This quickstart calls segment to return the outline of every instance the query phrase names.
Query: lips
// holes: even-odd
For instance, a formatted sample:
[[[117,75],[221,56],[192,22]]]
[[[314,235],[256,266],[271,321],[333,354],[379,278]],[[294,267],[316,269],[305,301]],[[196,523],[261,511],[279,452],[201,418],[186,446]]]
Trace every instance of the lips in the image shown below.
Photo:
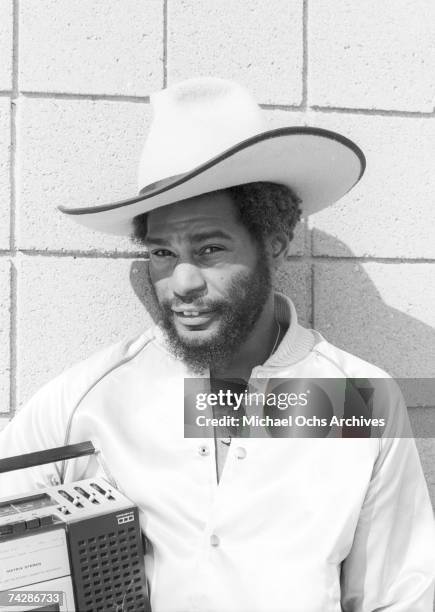
[[[189,317],[196,317],[201,316],[205,314],[207,314],[211,312],[210,310],[201,310],[203,311],[195,310],[176,310],[178,311],[173,311],[176,315],[180,316]]]
[[[204,325],[210,322],[213,317],[215,313],[213,310],[196,310],[191,309],[187,310],[172,310],[177,320],[181,322],[183,325],[191,327]]]

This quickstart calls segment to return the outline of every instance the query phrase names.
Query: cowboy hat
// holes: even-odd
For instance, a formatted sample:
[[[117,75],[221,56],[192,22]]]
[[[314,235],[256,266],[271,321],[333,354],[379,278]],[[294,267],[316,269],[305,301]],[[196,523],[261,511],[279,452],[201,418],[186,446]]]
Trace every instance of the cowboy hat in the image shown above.
[[[184,81],[151,95],[153,122],[140,159],[138,177],[138,195],[113,203],[76,208],[58,206],[61,211],[87,227],[108,233],[131,235],[133,217],[166,205],[202,194],[249,182],[266,181],[287,185],[300,198],[304,216],[318,211],[341,198],[360,180],[365,168],[365,158],[358,146],[344,136],[324,129],[309,127],[288,127],[266,130],[263,112],[248,92],[237,83],[215,77],[202,77]]]

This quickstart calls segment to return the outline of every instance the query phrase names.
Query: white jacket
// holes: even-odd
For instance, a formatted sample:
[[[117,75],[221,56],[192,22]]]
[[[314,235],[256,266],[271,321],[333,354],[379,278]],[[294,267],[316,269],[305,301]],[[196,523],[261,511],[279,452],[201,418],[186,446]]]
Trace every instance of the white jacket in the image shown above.
[[[62,475],[62,466],[47,465],[0,476],[0,497],[58,483],[63,476],[68,481],[98,474],[112,477],[119,488],[141,508],[141,525],[152,547],[145,559],[153,612],[432,612],[435,540],[432,509],[414,440],[389,437],[381,439],[238,439],[231,444],[220,483],[216,482],[213,440],[183,438],[183,379],[191,375],[182,362],[176,361],[166,348],[157,326],[132,341],[118,344],[69,369],[40,390],[0,434],[0,457],[8,456],[90,439],[102,453],[104,469],[89,457],[71,461]],[[276,352],[262,365],[253,369],[251,377],[386,377],[385,372],[329,344],[319,333],[300,327],[292,302],[280,294],[276,295],[276,316],[291,325]],[[404,411],[402,396],[392,393],[387,411]]]

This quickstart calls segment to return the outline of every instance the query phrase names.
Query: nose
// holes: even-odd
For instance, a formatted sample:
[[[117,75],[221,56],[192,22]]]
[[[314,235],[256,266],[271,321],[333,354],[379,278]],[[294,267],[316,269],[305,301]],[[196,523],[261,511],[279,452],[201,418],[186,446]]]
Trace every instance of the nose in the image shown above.
[[[206,286],[205,280],[199,268],[191,263],[182,262],[174,267],[171,280],[172,290],[176,296],[185,300],[188,299],[192,300],[200,296],[205,292]]]

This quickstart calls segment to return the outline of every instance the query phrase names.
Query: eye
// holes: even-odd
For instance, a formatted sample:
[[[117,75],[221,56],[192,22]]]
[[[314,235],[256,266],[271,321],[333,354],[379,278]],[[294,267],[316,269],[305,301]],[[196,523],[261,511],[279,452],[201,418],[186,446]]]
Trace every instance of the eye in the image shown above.
[[[223,247],[222,247],[215,245],[207,245],[209,246],[204,247],[200,250],[200,254],[203,255],[210,255],[212,254],[223,250]]]
[[[153,251],[152,250],[151,254],[156,257],[161,258],[174,256],[174,254],[170,251],[166,249],[157,249]]]

